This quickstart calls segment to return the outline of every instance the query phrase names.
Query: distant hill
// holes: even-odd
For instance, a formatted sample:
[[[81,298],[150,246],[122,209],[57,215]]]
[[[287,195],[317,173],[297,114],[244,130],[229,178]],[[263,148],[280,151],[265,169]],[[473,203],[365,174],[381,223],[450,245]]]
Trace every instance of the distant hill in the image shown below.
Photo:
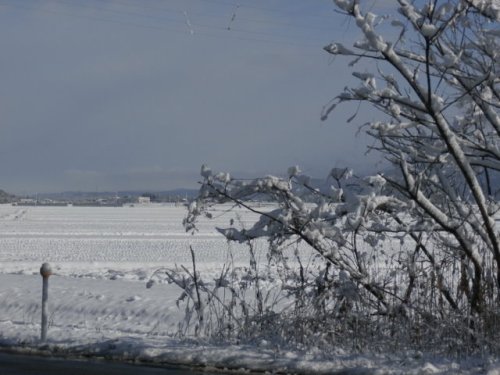
[[[8,193],[3,190],[0,189],[0,204],[10,203],[12,202],[17,198],[13,195]]]
[[[153,202],[171,202],[186,199],[194,198],[197,194],[199,190],[191,189],[173,189],[175,190],[159,191],[153,191],[149,190],[137,191],[138,190],[130,191],[86,192],[79,192],[71,191],[56,193],[42,193],[38,194],[38,199],[50,199],[54,200],[75,202],[102,199],[112,199],[118,197],[127,201],[136,201],[139,196],[149,196]]]

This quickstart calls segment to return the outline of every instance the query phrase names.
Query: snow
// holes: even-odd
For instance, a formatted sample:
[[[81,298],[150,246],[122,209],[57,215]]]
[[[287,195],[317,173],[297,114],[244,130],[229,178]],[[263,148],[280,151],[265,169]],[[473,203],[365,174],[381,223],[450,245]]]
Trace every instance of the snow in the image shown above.
[[[424,36],[428,38],[431,38],[437,33],[438,29],[435,25],[431,24],[423,24],[421,28],[421,31]]]
[[[155,269],[182,264],[190,269],[191,262],[189,246],[193,246],[197,259],[197,271],[203,274],[216,274],[226,260],[228,243],[214,228],[229,225],[222,209],[216,220],[199,222],[200,231],[193,235],[183,232],[182,220],[186,213],[185,207],[153,204],[145,207],[20,207],[0,205],[0,313],[0,347],[9,347],[24,353],[50,354],[72,357],[99,357],[150,363],[187,365],[228,369],[313,374],[323,374],[347,370],[354,374],[424,374],[481,373],[496,374],[500,372],[500,363],[496,358],[461,361],[419,353],[362,354],[345,352],[340,349],[325,353],[313,348],[301,351],[293,351],[263,340],[252,345],[216,345],[202,339],[180,339],[176,334],[184,312],[175,303],[181,292],[175,285],[156,283],[151,289],[145,286]],[[52,274],[49,278],[49,325],[47,342],[39,342],[42,281],[39,267],[46,261],[52,266]],[[231,243],[236,262],[248,263],[247,251]],[[240,221],[249,223],[257,218],[253,214],[241,212]]]
[[[347,12],[351,11],[353,5],[353,1],[351,0],[334,0],[336,5],[341,9]]]
[[[347,48],[341,43],[332,43],[325,47],[326,51],[332,54],[347,55],[351,55],[355,53],[351,50]]]

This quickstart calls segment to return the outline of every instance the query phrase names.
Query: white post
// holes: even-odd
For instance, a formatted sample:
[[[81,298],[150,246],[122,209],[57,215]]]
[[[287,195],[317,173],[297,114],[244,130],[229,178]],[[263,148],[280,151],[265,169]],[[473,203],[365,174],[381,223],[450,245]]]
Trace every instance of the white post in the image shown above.
[[[40,269],[40,273],[43,279],[42,300],[42,306],[41,329],[41,340],[42,342],[46,341],[48,325],[48,309],[47,305],[48,299],[48,285],[49,277],[52,273],[51,266],[47,263],[43,263]]]

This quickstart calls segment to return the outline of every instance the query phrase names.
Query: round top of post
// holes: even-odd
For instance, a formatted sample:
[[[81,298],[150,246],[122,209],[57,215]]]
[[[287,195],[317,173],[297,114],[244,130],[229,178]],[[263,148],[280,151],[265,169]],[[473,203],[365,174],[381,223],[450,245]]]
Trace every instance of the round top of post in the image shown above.
[[[52,275],[52,269],[49,263],[43,263],[40,269],[40,273],[44,278],[49,276]]]

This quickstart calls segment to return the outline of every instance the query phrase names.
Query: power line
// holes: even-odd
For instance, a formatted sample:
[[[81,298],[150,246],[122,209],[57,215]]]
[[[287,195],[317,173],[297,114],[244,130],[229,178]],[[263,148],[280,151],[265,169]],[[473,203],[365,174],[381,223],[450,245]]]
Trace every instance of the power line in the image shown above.
[[[130,16],[135,16],[176,23],[185,24],[185,18],[179,19],[167,18],[132,12],[119,11],[101,7],[97,7],[93,5],[89,5],[88,3],[83,4],[69,0],[52,0],[64,4],[70,4],[75,6],[107,12],[112,14],[116,14]],[[240,27],[232,26],[230,30],[238,33],[274,37],[291,40],[293,39],[290,35],[286,35],[245,29]],[[204,28],[219,31],[229,31],[228,27],[210,25],[208,24],[198,23],[191,20],[192,26]],[[316,42],[320,43],[320,40],[304,39],[304,41]],[[180,18],[184,13],[180,11],[176,13]]]
[[[311,30],[326,31],[332,31],[332,26],[322,26],[299,24],[274,20],[252,19],[254,18],[245,17],[238,14],[238,20],[240,20],[252,23],[261,23],[275,26],[278,25],[284,26],[290,28],[299,28]],[[132,3],[118,0],[114,0],[113,3],[118,3],[130,7],[142,9],[149,9],[166,13],[170,13],[180,17],[186,12],[186,9],[179,9],[158,7],[154,7],[146,5],[142,2],[138,3]],[[165,18],[146,14],[132,12],[118,11],[112,10],[108,8],[96,7],[87,3],[84,4],[80,3],[70,2],[67,0],[53,0],[62,3],[70,3],[76,6],[99,9],[105,11],[119,14],[137,16],[141,17],[161,20],[165,20]],[[216,19],[219,23],[219,25],[223,25],[226,19],[218,15],[189,11],[189,15],[199,17]],[[184,22],[183,20],[168,18],[168,20],[180,23]],[[212,26],[204,24],[199,24],[199,26],[211,28]],[[95,0],[98,2],[104,2],[107,0]],[[243,29],[240,31],[244,32],[248,30]]]
[[[266,12],[285,14],[293,15],[297,15],[297,12],[294,11],[284,10],[280,8],[270,8],[257,6],[253,5],[249,5],[238,3],[238,5],[242,8],[246,8],[258,10]],[[236,4],[235,2],[231,2],[223,0],[199,0],[203,2],[215,3],[223,5],[232,6],[234,7]],[[318,18],[325,19],[328,18],[324,16],[312,15],[308,15],[305,17],[314,18]]]
[[[64,11],[58,10],[53,10],[49,9],[23,5],[6,3],[0,3],[0,6],[22,9],[30,11],[60,15],[76,18],[87,19],[97,21],[105,22],[109,22],[123,25],[143,28],[170,31],[170,32],[186,34],[180,30],[176,29],[159,26],[138,24],[134,23],[126,22],[114,19],[98,17],[87,15],[78,14],[70,13]]]
[[[317,45],[310,43],[304,43],[296,40],[290,41],[289,36],[274,35],[270,33],[261,32],[257,32],[246,30],[232,29],[232,33],[228,33],[226,28],[193,23],[193,27],[198,28],[205,28],[222,32],[217,34],[197,31],[196,35],[204,37],[220,39],[231,39],[251,42],[255,42],[271,44],[288,45],[300,47],[309,47],[320,48],[324,43],[319,41]],[[140,23],[126,21],[109,18],[98,17],[91,15],[76,14],[60,10],[55,10],[24,5],[7,3],[4,1],[0,6],[22,9],[30,11],[60,15],[77,18],[86,19],[102,22],[106,22],[146,29],[161,30],[188,36],[192,34],[185,27],[179,28],[168,27],[164,25],[147,25]],[[234,33],[245,34],[251,34],[274,37],[283,38],[289,40],[283,40],[256,38],[239,35],[234,35]],[[185,20],[167,19],[159,18],[164,21],[177,23],[180,25],[185,25]],[[124,12],[108,11],[111,13],[124,14],[131,16],[139,15],[134,13]],[[94,6],[89,8],[97,9]]]
[[[291,27],[304,28],[322,30],[331,30],[331,27],[325,26],[321,26],[288,22],[284,22],[276,20],[255,19],[238,15],[238,19],[258,23],[276,24]],[[145,5],[143,1],[132,4],[129,1],[128,3],[122,0],[115,0],[114,2],[128,6],[165,12],[179,12],[178,9],[159,7],[155,6]],[[295,12],[272,9],[245,5],[243,4],[239,4],[222,1],[221,2],[206,0],[197,0],[201,2],[213,2],[223,4],[232,7],[233,10],[236,5],[239,8],[246,8],[263,10],[268,12],[270,11],[285,14],[296,14]],[[308,15],[301,14],[301,18],[307,19],[310,18],[320,18],[326,21],[332,21],[331,17]],[[201,13],[195,12],[190,12],[191,14],[196,15],[215,18],[221,18],[220,14]],[[106,0],[99,0],[104,1]]]

